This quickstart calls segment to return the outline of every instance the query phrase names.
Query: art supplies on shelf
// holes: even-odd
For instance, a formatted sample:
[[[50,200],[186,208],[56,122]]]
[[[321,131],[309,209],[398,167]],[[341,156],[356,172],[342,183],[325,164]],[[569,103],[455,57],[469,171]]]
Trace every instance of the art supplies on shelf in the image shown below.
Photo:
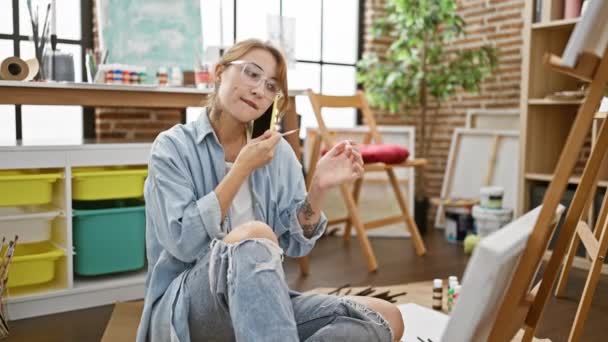
[[[134,84],[138,85],[146,83],[146,67],[142,66],[138,66],[117,64],[103,64],[99,66],[95,79],[95,83],[116,84]]]
[[[534,23],[555,21],[565,19],[575,19],[580,17],[585,12],[588,5],[591,0],[534,0],[534,6],[532,12]]]
[[[195,80],[196,88],[201,89],[210,90],[214,88],[214,85],[212,77],[212,65],[209,63],[199,63],[194,67]]]
[[[179,67],[175,66],[171,68],[171,76],[169,80],[169,85],[171,86],[178,87],[183,86],[184,81],[183,77],[183,73]]]
[[[547,99],[559,101],[560,100],[580,100],[584,99],[588,92],[584,85],[580,89],[576,90],[569,90],[557,91],[553,93],[546,96],[545,98]]]
[[[564,19],[570,19],[579,17],[581,13],[582,6],[583,0],[564,0]]]
[[[49,36],[49,24],[51,8],[51,3],[46,4],[46,10],[44,14],[41,13],[39,9],[39,4],[35,4],[34,8],[31,1],[27,1],[27,7],[30,19],[32,31],[31,39],[33,43],[34,47],[35,56],[38,61],[43,61],[44,54],[46,50],[45,48],[46,42],[50,41]],[[40,63],[38,73],[34,75],[36,80],[43,80],[48,78],[47,72],[44,69],[43,63]]]

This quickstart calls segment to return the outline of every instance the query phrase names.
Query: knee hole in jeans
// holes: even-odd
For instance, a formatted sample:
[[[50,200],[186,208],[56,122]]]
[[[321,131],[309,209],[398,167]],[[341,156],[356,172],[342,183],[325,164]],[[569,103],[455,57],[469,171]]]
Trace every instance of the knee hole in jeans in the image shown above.
[[[258,221],[252,221],[241,225],[237,227],[228,234],[223,240],[228,243],[233,244],[246,240],[251,239],[265,239],[269,240],[273,243],[278,246],[278,241],[272,229],[266,224],[262,222]]]

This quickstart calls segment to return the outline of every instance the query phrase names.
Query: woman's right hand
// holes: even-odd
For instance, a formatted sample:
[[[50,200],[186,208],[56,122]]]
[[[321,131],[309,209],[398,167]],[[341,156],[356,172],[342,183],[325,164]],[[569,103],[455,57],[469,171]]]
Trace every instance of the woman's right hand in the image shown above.
[[[276,131],[267,130],[264,134],[252,140],[241,149],[235,161],[235,167],[244,170],[249,174],[254,171],[254,170],[267,164],[272,160],[275,147],[281,138],[281,134]]]

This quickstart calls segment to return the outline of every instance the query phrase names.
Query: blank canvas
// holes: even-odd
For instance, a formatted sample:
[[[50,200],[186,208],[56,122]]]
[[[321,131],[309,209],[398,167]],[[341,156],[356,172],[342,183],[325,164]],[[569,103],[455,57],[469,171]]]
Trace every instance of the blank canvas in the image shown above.
[[[515,210],[517,206],[518,176],[519,166],[519,131],[501,131],[458,128],[454,131],[441,193],[441,198],[479,198],[480,188],[485,186],[484,182],[488,169],[493,145],[494,137],[499,135],[500,139],[496,155],[493,176],[489,185],[504,187],[503,207]],[[443,208],[439,208],[436,216],[435,225],[439,227],[443,226]]]

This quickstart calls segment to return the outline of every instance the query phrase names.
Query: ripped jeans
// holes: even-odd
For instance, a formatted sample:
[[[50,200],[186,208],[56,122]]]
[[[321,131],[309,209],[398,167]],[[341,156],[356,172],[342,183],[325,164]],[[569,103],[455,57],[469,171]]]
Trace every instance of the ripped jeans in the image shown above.
[[[196,263],[187,276],[180,295],[187,296],[189,307],[188,321],[191,339],[195,341],[377,341],[393,341],[392,331],[387,321],[376,312],[359,303],[340,297],[320,294],[302,295],[288,289],[282,266],[282,250],[267,239],[248,239],[235,244],[228,244],[220,240],[213,240],[210,252]],[[172,309],[169,302],[161,298],[153,307],[150,335],[150,341],[169,341],[169,313]]]

